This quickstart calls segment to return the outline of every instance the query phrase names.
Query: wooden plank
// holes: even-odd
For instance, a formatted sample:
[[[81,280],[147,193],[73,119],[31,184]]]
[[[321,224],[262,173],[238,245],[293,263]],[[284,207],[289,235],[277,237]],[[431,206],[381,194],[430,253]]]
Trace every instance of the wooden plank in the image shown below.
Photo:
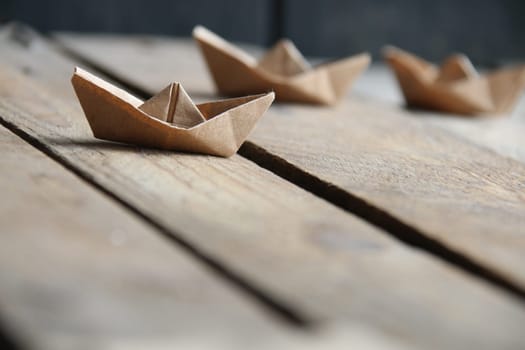
[[[207,271],[179,248],[142,221],[131,215],[115,203],[3,127],[0,127],[0,169],[0,190],[4,200],[0,201],[0,218],[2,233],[0,237],[0,315],[12,338],[23,348],[56,350],[78,348],[108,349],[123,348],[150,348],[247,349],[309,349],[340,348],[351,345],[361,349],[406,349],[412,347],[404,341],[364,327],[353,327],[349,329],[327,328],[311,334],[294,331],[261,310],[243,295],[226,285],[222,279]],[[261,338],[257,344],[252,343],[254,337]]]
[[[278,341],[287,339],[286,330],[268,314],[263,313],[242,294],[225,285],[224,281],[205,269],[171,242],[137,218],[12,133],[0,125],[0,192],[2,196],[0,203],[0,313],[4,322],[26,347],[42,349],[107,348],[137,344],[161,344],[167,347],[191,344],[208,348],[214,346],[244,349],[251,343],[254,333]]]
[[[346,209],[362,202],[388,214],[374,221],[380,224],[393,218],[393,223],[384,223],[393,232],[401,236],[409,232],[408,240],[416,242],[419,236],[426,237],[444,248],[461,255],[508,280],[524,295],[525,287],[525,270],[520,268],[525,265],[525,164],[502,157],[435,126],[422,119],[412,118],[402,109],[397,110],[354,98],[351,103],[342,104],[334,114],[327,110],[316,111],[302,107],[287,108],[283,105],[273,110],[249,139],[270,153],[283,159],[301,169],[305,174],[319,178],[328,186],[337,186],[341,193],[351,194],[352,198]],[[366,208],[361,211],[363,216],[368,214]],[[283,114],[291,116],[283,121]],[[370,218],[378,213],[373,211]]]
[[[373,65],[360,80],[356,87],[356,94],[392,109],[403,111],[409,117],[422,119],[426,122],[447,130],[472,143],[491,150],[503,156],[512,158],[521,162],[525,163],[525,126],[525,96],[519,101],[515,109],[510,115],[499,118],[488,117],[470,118],[448,114],[444,115],[436,112],[421,110],[404,110],[404,101],[394,76],[385,65]]]
[[[349,329],[358,324],[389,336],[398,337],[418,347],[432,348],[499,347],[518,348],[523,342],[520,325],[525,314],[522,306],[493,288],[418,251],[407,248],[366,224],[238,156],[228,159],[140,149],[95,141],[91,136],[77,103],[71,93],[68,81],[73,63],[59,56],[35,36],[27,47],[18,46],[6,37],[2,45],[1,61],[31,72],[31,78],[26,78],[4,66],[1,81],[8,81],[10,85],[0,84],[0,116],[71,165],[186,243],[301,319],[317,322],[344,322]],[[55,80],[46,78],[48,68],[56,72]],[[491,323],[483,322],[490,317]]]
[[[174,79],[182,84],[189,95],[198,100],[208,100],[216,98],[213,82],[202,57],[192,40],[184,39],[175,39],[167,37],[108,35],[90,35],[74,33],[56,33],[55,38],[69,50],[87,59],[92,63],[97,64],[99,69],[106,69],[122,80],[127,82],[150,94],[160,86],[165,86],[166,82]],[[159,62],[153,66],[152,62]],[[250,51],[255,48],[249,47]]]
[[[281,104],[272,107],[249,139],[264,151],[246,155],[321,196],[323,192],[331,191],[330,199],[349,211],[354,211],[411,243],[419,244],[422,236],[429,249],[443,256],[453,255],[458,261],[467,256],[461,263],[485,274],[498,273],[510,287],[523,295],[525,288],[525,269],[518,268],[525,265],[525,165],[500,157],[435,126],[425,118],[414,118],[405,111],[354,97],[333,109]],[[213,89],[198,58],[199,52],[183,40],[151,39],[146,50],[142,44],[131,38],[127,40],[66,35],[59,37],[62,43],[132,84],[148,92],[158,91],[169,79],[179,79],[201,95],[211,94]],[[183,56],[188,65],[179,70],[178,58]],[[145,68],[153,65],[157,68],[150,72]],[[479,139],[486,146],[490,144],[487,140]],[[192,70],[189,62],[195,62]],[[141,56],[140,51],[149,53]]]

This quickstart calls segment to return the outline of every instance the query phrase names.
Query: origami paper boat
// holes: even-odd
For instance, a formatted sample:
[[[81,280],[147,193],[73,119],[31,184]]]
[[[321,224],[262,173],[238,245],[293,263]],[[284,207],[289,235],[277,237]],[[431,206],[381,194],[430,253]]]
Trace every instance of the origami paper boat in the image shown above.
[[[200,47],[218,89],[221,94],[232,96],[247,94],[260,93],[273,90],[278,100],[282,101],[329,105],[337,102],[342,98],[353,81],[370,63],[370,55],[365,53],[312,68],[289,40],[280,40],[259,62],[253,57],[201,26],[197,26],[193,31],[193,35]]]
[[[512,110],[525,86],[525,66],[506,68],[480,75],[476,71],[467,57],[463,55],[454,55],[448,58],[439,68],[429,62],[397,48],[390,47],[385,49],[384,54],[387,61],[395,73],[408,106],[438,110],[451,113],[467,115],[492,114],[504,114]]]
[[[237,151],[264,112],[268,109],[274,99],[273,93],[217,101],[195,105],[179,83],[172,83],[158,94],[145,102],[117,87],[79,68],[75,68],[72,81],[76,93],[93,133],[96,138],[164,149],[175,150],[229,157]]]

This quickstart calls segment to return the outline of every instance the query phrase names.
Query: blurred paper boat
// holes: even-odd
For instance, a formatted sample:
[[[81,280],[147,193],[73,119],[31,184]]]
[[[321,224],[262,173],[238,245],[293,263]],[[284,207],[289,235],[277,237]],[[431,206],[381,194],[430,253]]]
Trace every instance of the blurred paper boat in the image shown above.
[[[407,104],[413,107],[431,109],[458,114],[468,115],[491,114],[503,114],[511,112],[522,92],[525,87],[525,66],[506,68],[480,75],[476,71],[467,57],[463,55],[454,55],[448,58],[439,68],[434,65],[398,48],[389,47],[384,50],[385,58],[395,73]]]
[[[81,105],[95,137],[100,139],[166,149],[229,157],[237,151],[264,112],[268,109],[274,99],[273,93],[223,100],[195,105],[179,83],[173,83],[152,98],[144,102],[121,89],[79,68],[75,68],[72,83]]]
[[[203,27],[198,26],[193,30],[193,35],[199,45],[220,93],[231,96],[236,96],[246,94],[260,93],[273,90],[278,100],[282,101],[330,105],[342,99],[352,82],[370,64],[370,55],[365,53],[330,63],[320,65],[312,68],[289,40],[281,40],[259,61],[245,52]]]

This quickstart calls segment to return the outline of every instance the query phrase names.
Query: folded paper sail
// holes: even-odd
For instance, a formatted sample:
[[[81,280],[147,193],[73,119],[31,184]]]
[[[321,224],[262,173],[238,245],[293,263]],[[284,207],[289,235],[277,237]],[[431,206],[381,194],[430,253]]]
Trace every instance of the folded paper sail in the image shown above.
[[[506,68],[483,74],[478,74],[466,56],[462,55],[454,55],[450,57],[439,67],[398,48],[389,47],[384,50],[385,58],[395,73],[407,104],[413,107],[437,110],[450,113],[466,115],[503,114],[511,112],[522,92],[525,87],[525,66]]]
[[[230,96],[236,96],[246,94],[260,93],[273,90],[276,95],[277,100],[281,101],[329,105],[337,102],[344,96],[353,81],[370,63],[370,54],[364,53],[337,61],[317,66],[312,68],[289,40],[281,40],[258,61],[253,57],[205,28],[198,26],[193,30],[193,35],[199,45],[220,93]]]
[[[229,157],[237,151],[264,112],[268,109],[274,99],[273,93],[217,101],[195,105],[179,83],[171,84],[159,93],[145,102],[117,87],[79,68],[76,68],[71,81],[95,137],[101,139],[157,148]]]

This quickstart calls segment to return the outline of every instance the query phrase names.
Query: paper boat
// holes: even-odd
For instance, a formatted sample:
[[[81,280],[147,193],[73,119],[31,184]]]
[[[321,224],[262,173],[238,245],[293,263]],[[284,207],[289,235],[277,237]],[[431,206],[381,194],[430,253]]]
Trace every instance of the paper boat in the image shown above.
[[[491,114],[502,114],[510,112],[513,108],[525,87],[525,66],[506,68],[483,74],[478,74],[467,57],[463,55],[454,55],[450,57],[439,67],[409,53],[397,48],[390,47],[385,49],[384,54],[387,61],[395,73],[405,98],[407,105],[420,108],[433,109],[450,113],[468,115]]]
[[[217,101],[195,105],[179,83],[171,84],[149,100],[144,102],[123,90],[79,68],[76,68],[71,81],[95,137],[101,139],[164,149],[198,153],[229,157],[237,151],[264,112],[268,109],[274,99],[273,93]]]
[[[232,96],[265,92],[274,90],[277,100],[282,101],[331,105],[342,99],[353,80],[370,64],[370,55],[365,53],[337,61],[317,66],[312,68],[289,40],[281,40],[258,61],[253,57],[205,28],[198,26],[193,30],[193,35],[200,47],[218,89],[221,94]]]

